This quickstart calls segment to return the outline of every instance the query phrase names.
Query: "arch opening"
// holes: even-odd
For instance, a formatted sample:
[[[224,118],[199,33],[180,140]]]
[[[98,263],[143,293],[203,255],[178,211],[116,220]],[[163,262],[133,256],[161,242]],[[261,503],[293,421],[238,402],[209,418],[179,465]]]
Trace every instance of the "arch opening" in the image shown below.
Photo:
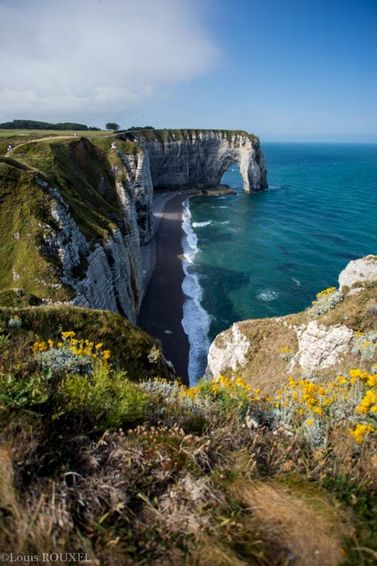
[[[226,185],[240,193],[244,191],[244,184],[239,165],[237,162],[232,162],[223,173],[220,180],[220,185]]]

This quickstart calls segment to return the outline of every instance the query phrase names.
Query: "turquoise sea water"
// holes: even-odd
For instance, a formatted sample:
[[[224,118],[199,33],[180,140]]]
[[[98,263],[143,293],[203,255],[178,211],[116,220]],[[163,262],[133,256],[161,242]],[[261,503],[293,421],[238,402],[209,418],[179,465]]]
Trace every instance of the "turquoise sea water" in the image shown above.
[[[377,253],[377,144],[324,144],[264,143],[263,148],[267,164],[269,187],[267,191],[252,195],[239,192],[236,196],[208,197],[197,197],[190,199],[191,225],[197,240],[193,245],[196,249],[190,269],[195,273],[202,289],[200,300],[202,306],[209,315],[209,340],[237,320],[259,317],[266,317],[296,312],[306,307],[321,289],[337,284],[337,276],[349,260],[371,253]],[[237,166],[233,166],[223,177],[223,182],[242,191],[242,183]]]

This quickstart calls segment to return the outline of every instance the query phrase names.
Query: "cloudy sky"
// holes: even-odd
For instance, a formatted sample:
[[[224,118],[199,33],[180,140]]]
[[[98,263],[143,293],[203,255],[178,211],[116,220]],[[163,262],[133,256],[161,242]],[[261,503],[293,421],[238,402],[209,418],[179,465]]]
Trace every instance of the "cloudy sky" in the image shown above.
[[[292,139],[377,140],[376,92],[377,88],[377,1],[371,0],[0,0],[0,121],[23,118],[57,121],[69,120],[101,126],[107,121],[116,121],[124,127],[149,124],[159,127],[217,127],[250,129],[266,139]]]

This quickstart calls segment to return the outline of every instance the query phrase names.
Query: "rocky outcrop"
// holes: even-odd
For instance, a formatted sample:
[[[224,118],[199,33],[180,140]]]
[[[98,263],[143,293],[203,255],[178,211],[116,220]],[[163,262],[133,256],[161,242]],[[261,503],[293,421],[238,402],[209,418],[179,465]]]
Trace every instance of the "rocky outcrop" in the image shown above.
[[[377,256],[373,255],[369,255],[367,256],[350,262],[343,271],[339,274],[339,285],[340,289],[347,287],[352,288],[354,285],[356,289],[369,282],[377,281]]]
[[[245,365],[247,361],[247,354],[251,345],[250,340],[242,331],[242,327],[234,323],[227,333],[224,340],[221,339],[221,334],[211,345],[208,356],[208,366],[212,375],[217,376],[221,374],[224,369],[228,371],[236,371],[238,367]]]
[[[53,199],[52,215],[59,229],[47,226],[45,241],[47,253],[59,257],[62,265],[62,283],[72,288],[76,294],[71,304],[87,307],[110,310],[121,313],[135,323],[143,294],[141,249],[141,245],[148,242],[152,236],[152,218],[153,190],[148,153],[141,151],[131,154],[126,153],[114,142],[109,153],[109,160],[112,164],[114,189],[120,208],[120,214],[116,223],[105,240],[98,241],[94,245],[86,240],[58,189],[50,187],[46,181],[40,180],[41,186],[48,190]]]
[[[329,370],[341,373],[344,367],[363,367],[364,362],[369,364],[377,360],[377,336],[376,327],[377,299],[377,256],[368,256],[358,260],[350,262],[339,277],[340,291],[329,289],[320,299],[322,308],[318,309],[318,299],[307,311],[289,316],[238,322],[217,336],[209,348],[207,374],[211,376],[237,374],[253,384],[267,390],[276,389],[286,378],[287,372],[313,379],[320,378]]]
[[[304,370],[319,370],[335,366],[341,358],[348,350],[354,333],[353,330],[344,325],[339,325],[327,327],[319,325],[317,320],[313,320],[301,328],[297,329],[298,346],[297,363]]]
[[[258,191],[267,187],[267,174],[263,155],[258,138],[246,132],[238,131],[204,130],[155,130],[149,131],[141,130],[125,136],[139,140],[149,157],[153,184],[155,188],[169,189],[208,188],[218,186],[224,173],[232,164],[238,164],[242,178],[244,191],[251,192]]]

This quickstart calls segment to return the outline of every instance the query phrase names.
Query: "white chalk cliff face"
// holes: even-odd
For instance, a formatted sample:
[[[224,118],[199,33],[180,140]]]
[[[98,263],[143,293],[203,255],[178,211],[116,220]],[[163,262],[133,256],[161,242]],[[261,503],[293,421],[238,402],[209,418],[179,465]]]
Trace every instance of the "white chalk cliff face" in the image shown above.
[[[234,164],[239,165],[243,183],[243,187],[246,192],[253,192],[261,190],[267,187],[267,173],[262,152],[258,138],[245,132],[234,132],[215,130],[172,130],[163,135],[151,132],[146,138],[143,132],[135,133],[132,137],[141,141],[146,152],[149,156],[153,184],[155,188],[173,189],[202,188],[215,187],[219,185],[223,174]]]

